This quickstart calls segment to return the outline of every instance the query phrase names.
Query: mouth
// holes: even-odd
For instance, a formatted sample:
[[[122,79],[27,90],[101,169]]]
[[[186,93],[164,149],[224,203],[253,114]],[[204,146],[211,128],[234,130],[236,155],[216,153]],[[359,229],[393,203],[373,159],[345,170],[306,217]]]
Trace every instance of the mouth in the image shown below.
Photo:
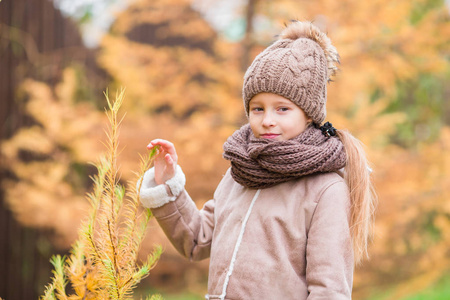
[[[278,137],[279,135],[280,137],[280,134],[268,133],[266,134],[261,134],[260,136],[261,138],[274,139]]]

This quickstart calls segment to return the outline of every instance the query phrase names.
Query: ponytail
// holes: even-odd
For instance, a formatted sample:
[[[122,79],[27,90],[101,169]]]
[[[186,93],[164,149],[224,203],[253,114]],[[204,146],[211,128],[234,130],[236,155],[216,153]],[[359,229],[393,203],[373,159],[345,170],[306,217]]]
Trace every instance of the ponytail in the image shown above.
[[[349,188],[351,205],[350,214],[350,228],[355,259],[355,263],[359,264],[364,258],[368,258],[368,251],[367,251],[369,239],[371,239],[373,234],[374,212],[376,207],[377,199],[370,177],[371,170],[363,148],[363,144],[346,130],[336,130],[337,135],[342,142],[346,152],[347,162],[345,168],[345,179]]]

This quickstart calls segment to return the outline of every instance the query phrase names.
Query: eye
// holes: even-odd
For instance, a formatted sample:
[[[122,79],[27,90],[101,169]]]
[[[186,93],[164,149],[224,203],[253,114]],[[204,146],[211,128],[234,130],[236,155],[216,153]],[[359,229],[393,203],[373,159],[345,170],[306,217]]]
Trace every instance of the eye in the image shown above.
[[[251,111],[258,112],[262,112],[263,110],[263,108],[261,107],[253,107],[252,106]]]
[[[289,107],[279,107],[278,110],[284,112],[288,111],[289,109]]]

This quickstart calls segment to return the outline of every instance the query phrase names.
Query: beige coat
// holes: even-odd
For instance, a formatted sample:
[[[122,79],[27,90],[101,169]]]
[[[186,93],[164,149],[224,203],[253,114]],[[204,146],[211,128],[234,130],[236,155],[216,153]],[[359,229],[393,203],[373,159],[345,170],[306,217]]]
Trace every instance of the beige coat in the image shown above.
[[[297,180],[280,184],[274,187],[260,190],[248,189],[236,183],[232,178],[228,170],[211,200],[199,211],[185,190],[173,201],[151,210],[172,243],[181,254],[192,260],[199,260],[210,257],[210,261],[207,299],[351,299],[353,268],[353,256],[348,222],[349,216],[349,199],[347,186],[342,178],[336,173],[330,173],[307,176]]]

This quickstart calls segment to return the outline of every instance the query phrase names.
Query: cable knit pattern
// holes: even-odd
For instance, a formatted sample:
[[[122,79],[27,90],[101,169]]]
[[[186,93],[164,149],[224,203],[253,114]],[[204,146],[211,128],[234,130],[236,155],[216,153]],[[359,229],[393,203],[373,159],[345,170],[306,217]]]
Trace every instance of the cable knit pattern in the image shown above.
[[[247,114],[249,113],[249,102],[256,94],[264,92],[278,94],[290,100],[300,107],[317,124],[321,124],[326,116],[327,83],[331,76],[335,74],[337,69],[336,65],[339,61],[339,55],[327,36],[311,23],[307,22],[291,22],[280,35],[280,39],[267,48],[256,57],[244,76],[243,93],[244,106]]]
[[[312,126],[308,127],[305,131],[295,138],[285,141],[277,141],[269,139],[256,138],[253,134],[249,124],[247,124],[230,136],[224,145],[224,158],[231,161],[231,174],[235,181],[244,186],[250,188],[266,188],[313,173],[337,171],[346,165],[346,154],[342,143],[337,137],[325,137],[320,130]]]
[[[163,184],[157,185],[155,181],[155,172],[154,167],[150,169],[144,174],[141,189],[139,193],[140,195],[140,200],[143,206],[147,208],[155,208],[160,207],[169,202],[174,201],[183,190],[185,185],[186,179],[184,174],[180,166],[177,166],[176,173],[174,177],[168,180]],[[171,193],[169,194],[167,191],[166,185],[168,187]],[[139,186],[139,180],[138,183]]]

